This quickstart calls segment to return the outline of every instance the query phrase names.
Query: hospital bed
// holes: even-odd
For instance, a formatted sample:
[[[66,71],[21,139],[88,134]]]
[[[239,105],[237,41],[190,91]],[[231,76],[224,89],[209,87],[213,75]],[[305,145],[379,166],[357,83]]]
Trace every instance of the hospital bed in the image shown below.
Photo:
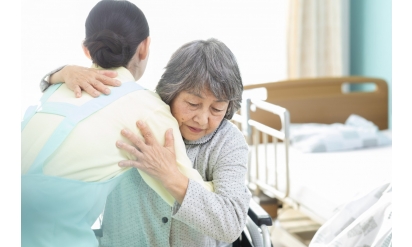
[[[352,114],[356,114],[374,123],[382,133],[390,137],[392,133],[388,129],[388,91],[386,81],[377,78],[363,77],[331,77],[329,78],[312,78],[251,85],[245,86],[244,104],[241,112],[235,115],[233,120],[243,132],[250,146],[249,162],[247,182],[256,197],[262,194],[276,199],[280,207],[272,236],[285,246],[308,246],[311,238],[322,225],[345,203],[358,194],[375,187],[383,182],[391,179],[391,145],[371,147],[367,148],[332,152],[304,153],[293,147],[290,142],[290,124],[320,123],[324,124],[343,123]],[[351,89],[360,85],[368,90],[351,92]]]

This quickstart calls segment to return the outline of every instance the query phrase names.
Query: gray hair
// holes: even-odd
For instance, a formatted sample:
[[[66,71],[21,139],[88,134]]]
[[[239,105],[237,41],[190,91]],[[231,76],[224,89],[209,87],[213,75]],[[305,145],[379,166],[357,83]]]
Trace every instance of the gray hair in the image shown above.
[[[183,45],[172,55],[156,88],[156,91],[164,102],[170,105],[178,94],[183,91],[187,91],[191,93],[200,94],[208,89],[218,100],[228,100],[229,103],[225,118],[230,120],[241,105],[243,88],[242,80],[236,59],[234,55],[226,45],[216,39],[212,38],[207,40],[196,40]]]

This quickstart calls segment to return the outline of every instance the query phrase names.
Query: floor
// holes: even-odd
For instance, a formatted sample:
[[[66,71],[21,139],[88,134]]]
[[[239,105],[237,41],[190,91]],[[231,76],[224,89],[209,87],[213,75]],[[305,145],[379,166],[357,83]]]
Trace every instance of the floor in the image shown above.
[[[270,234],[273,247],[303,247],[308,246],[312,238],[320,225],[311,220],[306,216],[297,211],[289,208],[285,210],[279,209],[279,214],[277,218],[273,220],[273,225],[269,227]],[[292,232],[293,236],[288,234],[284,232]]]
[[[273,225],[268,227],[270,234],[273,247],[308,247],[311,240],[318,229],[319,229],[320,225],[312,220],[307,216],[303,214],[299,211],[287,205],[280,206],[277,202],[277,200],[269,197],[262,193],[258,196],[253,197],[255,200],[272,218]]]
[[[279,242],[278,241],[276,237],[275,238],[275,234],[273,234],[274,227],[270,227],[269,229],[271,233],[271,240],[273,247],[288,247],[290,246],[286,246]]]

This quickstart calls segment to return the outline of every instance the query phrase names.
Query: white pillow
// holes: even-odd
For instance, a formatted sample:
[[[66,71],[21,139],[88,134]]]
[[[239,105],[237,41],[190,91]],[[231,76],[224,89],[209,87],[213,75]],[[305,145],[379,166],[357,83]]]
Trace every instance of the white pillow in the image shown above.
[[[290,138],[292,146],[304,152],[327,152],[348,150],[373,147],[387,145],[391,145],[391,137],[378,130],[378,127],[371,122],[357,115],[353,114],[346,120],[345,124],[338,123],[330,124],[306,123],[308,124],[291,124],[290,129]]]

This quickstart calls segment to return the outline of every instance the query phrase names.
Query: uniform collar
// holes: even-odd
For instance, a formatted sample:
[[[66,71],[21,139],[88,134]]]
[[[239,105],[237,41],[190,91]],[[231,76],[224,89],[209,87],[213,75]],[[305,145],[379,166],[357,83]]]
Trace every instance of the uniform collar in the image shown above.
[[[106,69],[99,66],[95,64],[94,64],[90,67],[93,68],[101,70],[110,70],[115,71],[119,74],[115,78],[123,83],[125,82],[136,81],[130,71],[128,70],[124,67],[119,67]]]

